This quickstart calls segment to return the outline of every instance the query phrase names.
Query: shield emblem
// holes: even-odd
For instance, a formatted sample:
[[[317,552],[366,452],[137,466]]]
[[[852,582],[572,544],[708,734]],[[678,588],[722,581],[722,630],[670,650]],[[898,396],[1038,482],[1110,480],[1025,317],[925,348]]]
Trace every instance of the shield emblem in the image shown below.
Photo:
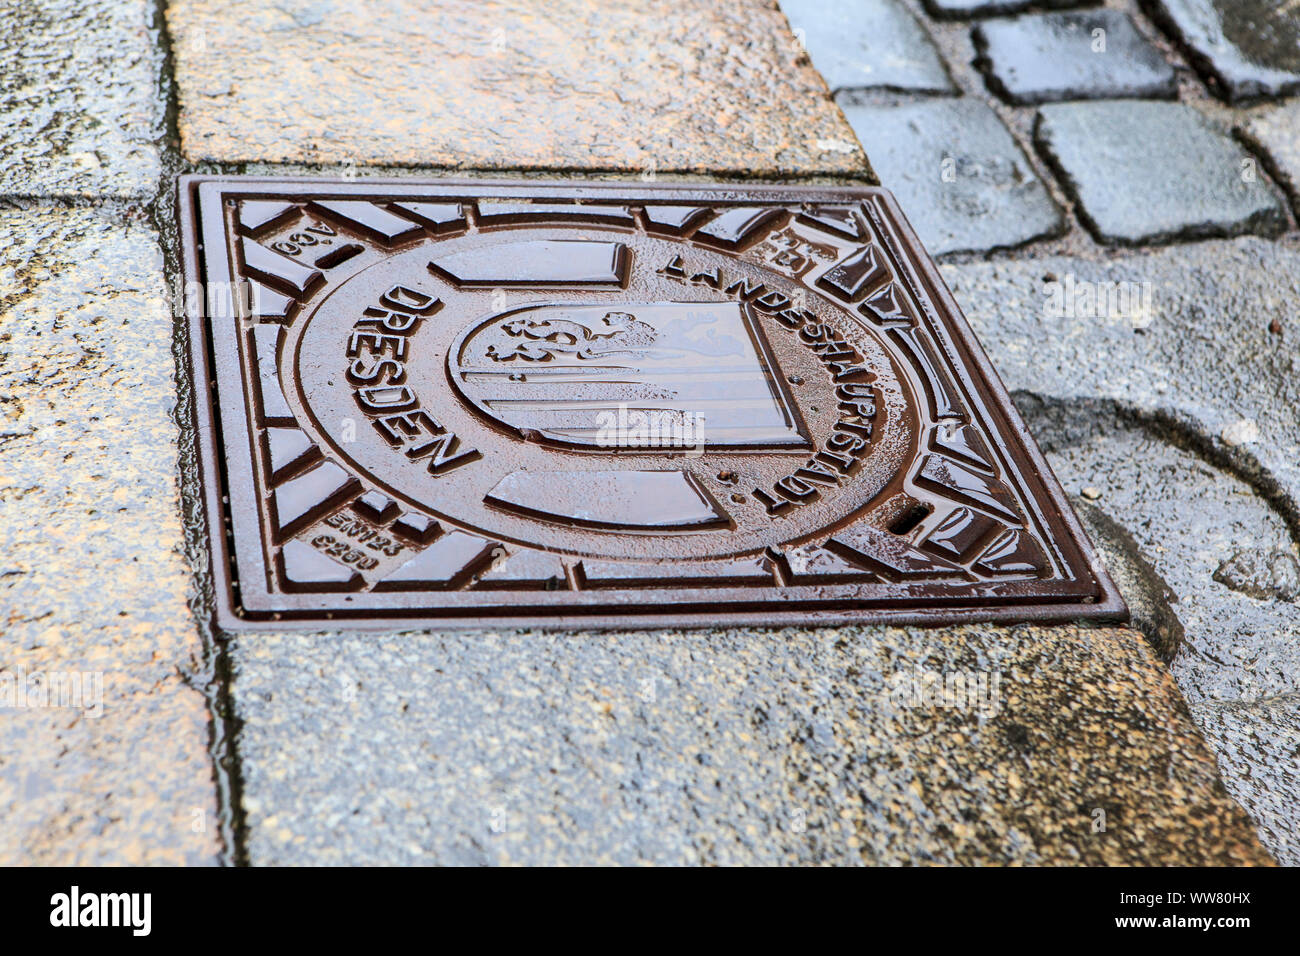
[[[709,447],[797,450],[810,447],[800,415],[781,381],[765,341],[746,304],[733,301],[531,305],[494,316],[468,330],[449,352],[449,370],[457,390],[482,413],[528,439],[589,448],[663,449]]]

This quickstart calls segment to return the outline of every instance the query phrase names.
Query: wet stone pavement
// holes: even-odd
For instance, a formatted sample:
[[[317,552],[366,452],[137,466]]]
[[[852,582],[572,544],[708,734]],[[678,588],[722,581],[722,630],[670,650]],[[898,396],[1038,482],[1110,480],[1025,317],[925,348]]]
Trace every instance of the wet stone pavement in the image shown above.
[[[1270,235],[1283,231],[1287,220],[1281,197],[1255,171],[1256,161],[1225,135],[1214,130],[1202,114],[1186,104],[1115,101],[1051,104],[1040,109],[1034,139],[1051,165],[1056,168],[1083,221],[1102,243],[1133,245],[1166,239],[1230,235],[1248,232]],[[1135,194],[1143,197],[1140,203],[1132,202]]]
[[[932,255],[1013,247],[1061,233],[1065,223],[1061,210],[1035,172],[1028,158],[990,106],[971,98],[943,99],[889,106],[843,102],[844,112],[858,132],[880,178],[909,197],[904,209]]]
[[[226,0],[175,0],[167,11],[174,47],[182,154],[189,161],[418,165],[470,170],[585,169],[633,172],[697,172],[776,176],[805,173],[864,174],[865,165],[840,115],[825,101],[823,81],[803,57],[777,8],[762,2],[715,4],[692,2],[670,5],[665,16],[648,16],[638,4],[559,0],[541,5],[520,0],[433,5],[417,0],[393,0],[380,4],[244,2],[236,20]]]
[[[129,197],[141,201],[153,195],[162,174],[162,139],[166,104],[161,73],[165,53],[155,7],[147,0],[92,0],[79,4],[47,0],[0,4],[0,77],[0,154],[7,158],[0,166],[0,195],[17,196]]]
[[[990,87],[1003,99],[1019,105],[1065,100],[1131,97],[1173,98],[1177,93],[1177,77],[1174,69],[1121,11],[1100,9],[992,19],[977,25],[971,34]]]
[[[1282,863],[1300,863],[1292,798],[1295,774],[1294,715],[1300,702],[1300,609],[1295,588],[1300,432],[1297,428],[1296,353],[1274,329],[1287,322],[1300,280],[1300,257],[1289,247],[1252,238],[1172,247],[1111,258],[1053,256],[1007,263],[949,265],[943,271],[1104,557],[1134,612],[1134,622],[1172,661],[1171,670],[1208,740],[1218,751],[1226,785],[1258,821],[1269,847]],[[1149,304],[1123,316],[1044,308],[1043,280],[1084,289],[1101,282],[1133,282],[1139,301],[1147,284]],[[1038,337],[1045,328],[1052,333],[1046,346]]]
[[[382,860],[394,863],[762,863],[981,864],[1260,863],[1268,860],[1216,778],[1213,757],[1197,737],[1169,676],[1137,633],[1125,629],[968,627],[939,631],[914,628],[597,634],[492,633],[368,636],[247,635],[235,643],[249,860],[269,864]],[[998,705],[984,708],[916,706],[916,689],[928,674],[1001,674]]]
[[[3,140],[0,176],[0,662],[0,862],[79,863],[744,863],[1300,863],[1295,773],[1300,734],[1300,403],[1294,302],[1300,291],[1295,43],[1300,7],[1224,0],[1028,4],[1009,0],[681,3],[659,18],[635,3],[445,5],[403,0],[367,12],[342,3],[211,3],[0,2]],[[183,171],[341,177],[504,174],[872,184],[889,187],[928,246],[1134,612],[1130,625],[791,628],[696,631],[215,634],[176,289],[175,175]],[[925,690],[957,675],[972,690],[958,701]]]
[[[205,652],[189,605],[193,573],[185,560],[178,485],[172,323],[163,288],[163,259],[156,232],[138,212],[116,205],[71,208],[27,203],[0,212],[0,575],[0,771],[0,862],[48,864],[189,864],[214,862],[219,852],[207,709],[201,683]]]

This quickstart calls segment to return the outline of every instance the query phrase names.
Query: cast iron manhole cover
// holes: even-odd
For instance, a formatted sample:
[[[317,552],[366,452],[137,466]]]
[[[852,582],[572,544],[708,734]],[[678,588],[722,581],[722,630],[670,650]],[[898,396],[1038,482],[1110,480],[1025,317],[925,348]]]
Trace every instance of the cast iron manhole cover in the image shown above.
[[[460,622],[603,625],[1056,619],[1123,615],[1123,606],[942,281],[886,192],[876,189],[273,180],[187,176],[180,187],[187,268],[205,294],[189,296],[198,420],[220,626]]]

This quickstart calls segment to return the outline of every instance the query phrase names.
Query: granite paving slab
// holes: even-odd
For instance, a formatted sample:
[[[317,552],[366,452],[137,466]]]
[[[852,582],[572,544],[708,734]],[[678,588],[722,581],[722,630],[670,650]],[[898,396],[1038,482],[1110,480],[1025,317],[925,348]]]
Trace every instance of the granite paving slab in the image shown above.
[[[160,150],[165,106],[161,90],[162,53],[153,4],[144,0],[25,0],[0,5],[0,155],[0,195],[144,197],[155,193],[162,170]]]
[[[1245,237],[1100,258],[1053,256],[1031,261],[946,265],[942,272],[1005,383],[1012,390],[1068,403],[1109,402],[1184,433],[1188,441],[1224,462],[1270,501],[1292,529],[1300,528],[1300,388],[1294,339],[1299,333],[1291,306],[1300,292],[1300,252],[1290,246]]]
[[[211,864],[220,850],[206,699],[196,683],[204,653],[190,607],[191,573],[185,558],[178,486],[172,320],[164,293],[163,263],[155,232],[139,214],[115,206],[98,209],[33,205],[0,213],[0,632],[0,863],[10,865]]]
[[[1181,624],[1182,640],[1171,669],[1188,700],[1256,700],[1300,691],[1300,612],[1293,595],[1260,594],[1242,579],[1230,579],[1224,569],[1255,555],[1281,555],[1294,561],[1293,544],[1286,522],[1246,481],[1173,444],[1158,428],[1125,427],[1105,404],[1093,405],[1082,414],[1051,406],[1038,408],[1026,396],[1021,402],[1049,446],[1053,471],[1079,497],[1087,488],[1093,506],[1126,528],[1167,589],[1169,606]]]
[[[1268,863],[1243,812],[1229,800],[1169,674],[1138,633],[1120,628],[969,627],[948,630],[868,629],[587,634],[246,635],[232,645],[251,863],[837,863],[846,864],[963,863]]]
[[[687,0],[650,17],[644,4],[630,1],[562,0],[544,5],[517,0],[468,3],[400,0],[376,6],[325,2],[292,8],[271,0],[249,0],[235,21],[221,0],[171,0],[166,13],[174,49],[182,153],[189,161],[314,163],[348,168],[364,165],[422,165],[458,169],[525,169],[633,171],[648,175],[671,171],[787,175],[817,173],[869,176],[865,158],[775,4],[752,0],[724,4]]]

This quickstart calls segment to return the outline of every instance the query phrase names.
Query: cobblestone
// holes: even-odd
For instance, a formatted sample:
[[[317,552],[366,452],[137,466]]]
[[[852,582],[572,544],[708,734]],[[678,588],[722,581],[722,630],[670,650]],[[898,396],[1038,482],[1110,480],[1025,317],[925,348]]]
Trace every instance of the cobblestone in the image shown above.
[[[955,88],[931,39],[913,15],[896,0],[782,0],[781,5],[796,32],[803,40],[813,62],[833,90],[874,88],[927,93],[955,93]]]
[[[1295,5],[1271,0],[1149,0],[1149,5],[1172,33],[1177,36],[1188,50],[1192,60],[1219,85],[1226,98],[1232,101],[1242,101],[1287,94],[1300,90],[1300,12]]]
[[[1051,9],[1074,7],[1082,4],[1086,0],[923,0],[927,9],[935,17],[952,19],[1017,13],[1032,7]]]
[[[1270,171],[1288,193],[1294,208],[1300,215],[1300,98],[1250,115],[1244,123],[1242,130],[1245,139],[1258,151],[1265,155]]]
[[[973,36],[992,90],[1013,103],[1029,104],[1063,100],[1133,97],[1174,98],[1178,89],[1174,70],[1155,48],[1140,35],[1129,18],[1116,10],[1099,10],[1023,16],[1014,19],[989,21],[976,26]]]
[[[1029,162],[994,112],[982,103],[967,99],[935,101],[899,106],[844,105],[845,113],[871,157],[882,184],[893,191],[928,250],[934,255],[1012,247],[1053,234],[1064,228],[1061,214]]]
[[[1255,160],[1230,139],[1216,130],[1200,112],[1185,104],[1122,100],[1086,103],[1055,104],[1041,107],[1034,139],[1060,173],[1068,190],[1077,201],[1079,215],[1100,242],[1134,244],[1252,232],[1275,234],[1286,227],[1285,209],[1257,169]]]

